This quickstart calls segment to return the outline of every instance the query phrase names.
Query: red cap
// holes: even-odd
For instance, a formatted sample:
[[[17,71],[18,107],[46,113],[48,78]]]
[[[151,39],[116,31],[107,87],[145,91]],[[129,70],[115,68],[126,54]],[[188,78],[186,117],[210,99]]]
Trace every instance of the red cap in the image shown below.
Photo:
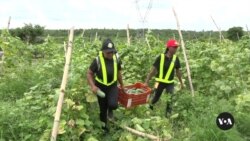
[[[179,44],[178,43],[176,40],[170,39],[170,41],[169,39],[167,43],[166,41],[166,47],[176,47],[177,48]]]

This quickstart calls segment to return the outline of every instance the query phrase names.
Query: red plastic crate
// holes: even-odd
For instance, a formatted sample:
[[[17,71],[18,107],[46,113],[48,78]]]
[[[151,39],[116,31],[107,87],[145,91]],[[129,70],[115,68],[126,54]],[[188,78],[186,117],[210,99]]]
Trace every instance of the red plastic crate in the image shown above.
[[[139,94],[128,94],[123,92],[119,86],[118,88],[119,91],[118,96],[118,100],[120,104],[126,108],[130,108],[135,106],[144,104],[148,103],[151,92],[151,88],[147,86],[146,87],[143,83],[137,82],[139,83],[131,84],[133,85],[124,86],[124,89],[138,88],[146,90],[144,91],[146,92]]]

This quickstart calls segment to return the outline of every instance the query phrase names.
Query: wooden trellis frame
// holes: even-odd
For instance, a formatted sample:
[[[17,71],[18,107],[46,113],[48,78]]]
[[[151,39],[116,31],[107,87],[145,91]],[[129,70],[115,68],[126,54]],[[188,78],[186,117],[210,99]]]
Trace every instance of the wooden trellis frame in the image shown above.
[[[56,136],[57,138],[58,131],[60,120],[60,119],[62,108],[64,98],[65,90],[68,78],[68,75],[70,63],[72,51],[73,45],[73,40],[74,28],[71,28],[69,35],[69,41],[67,45],[67,51],[66,56],[63,76],[61,85],[60,89],[60,93],[57,105],[56,113],[55,114],[54,123],[51,136],[51,141],[56,141]]]
[[[173,12],[176,19],[178,31],[181,41],[181,45],[183,52],[184,57],[186,65],[186,66],[188,77],[190,87],[192,96],[194,96],[194,90],[193,88],[191,76],[190,69],[186,53],[185,45],[183,39],[182,34],[180,28],[179,21],[176,13],[173,7]]]

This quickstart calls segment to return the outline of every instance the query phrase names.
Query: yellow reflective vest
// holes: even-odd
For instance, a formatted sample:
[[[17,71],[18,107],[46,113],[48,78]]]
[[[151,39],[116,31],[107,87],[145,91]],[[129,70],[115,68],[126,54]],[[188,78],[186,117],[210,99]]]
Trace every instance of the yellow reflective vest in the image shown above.
[[[113,56],[114,68],[114,74],[113,79],[112,81],[108,83],[107,76],[107,71],[104,58],[103,55],[103,54],[100,50],[99,55],[100,62],[102,73],[103,78],[99,78],[96,74],[95,80],[104,85],[109,86],[116,82],[118,77],[118,73],[117,75],[118,72],[117,61],[115,53]]]
[[[165,78],[163,78],[163,71],[165,59],[165,54],[161,54],[160,59],[160,64],[159,73],[159,77],[155,78],[156,81],[166,83],[172,83],[175,81],[173,80],[169,80],[170,75],[174,68],[174,66],[176,59],[176,55],[173,55],[173,57],[169,67],[165,76]]]

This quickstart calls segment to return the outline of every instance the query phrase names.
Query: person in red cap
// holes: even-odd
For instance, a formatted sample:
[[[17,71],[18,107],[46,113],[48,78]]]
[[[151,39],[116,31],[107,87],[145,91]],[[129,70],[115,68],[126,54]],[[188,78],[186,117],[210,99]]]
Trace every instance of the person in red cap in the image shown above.
[[[113,110],[117,109],[118,105],[118,90],[117,83],[119,82],[121,88],[123,89],[122,70],[121,66],[121,62],[117,54],[115,53],[117,52],[115,48],[114,43],[109,39],[107,39],[103,41],[103,42],[101,50],[98,55],[92,62],[87,72],[87,79],[93,93],[97,95],[100,112],[100,120],[105,124],[102,129],[103,129],[105,133],[108,133],[109,131],[107,124],[108,118],[112,120],[113,118]]]
[[[172,106],[174,87],[174,79],[175,71],[181,85],[181,89],[184,86],[181,77],[181,73],[180,68],[181,68],[179,59],[178,58],[175,54],[179,45],[177,41],[172,39],[167,41],[166,45],[166,49],[165,53],[158,56],[155,61],[151,70],[147,76],[146,80],[145,81],[145,85],[148,85],[149,81],[152,77],[156,75],[156,79],[155,77],[156,82],[155,89],[155,93],[153,98],[150,104],[149,108],[153,110],[153,106],[159,99],[164,89],[171,95],[170,99],[167,101],[166,112],[166,116],[170,115],[172,111]]]

